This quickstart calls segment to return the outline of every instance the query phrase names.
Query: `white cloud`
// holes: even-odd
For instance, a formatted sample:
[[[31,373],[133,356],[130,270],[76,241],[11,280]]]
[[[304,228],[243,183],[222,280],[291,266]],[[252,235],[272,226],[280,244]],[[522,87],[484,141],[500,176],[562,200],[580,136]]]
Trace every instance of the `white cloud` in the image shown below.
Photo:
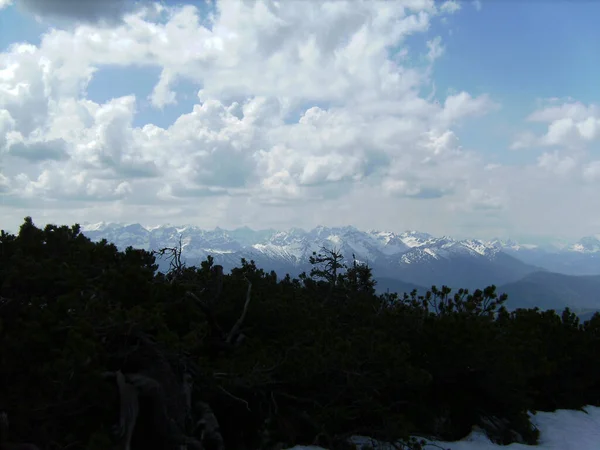
[[[552,153],[543,153],[538,159],[538,166],[560,176],[568,175],[570,173],[577,167],[577,161],[571,156],[567,156],[561,157],[556,151]]]
[[[441,116],[444,122],[450,124],[458,120],[468,117],[475,117],[483,115],[493,110],[499,106],[486,95],[482,95],[478,97],[474,98],[468,93],[463,91],[458,94],[449,96],[446,98]]]
[[[427,58],[432,62],[439,58],[439,57],[443,55],[444,51],[444,47],[441,43],[441,37],[437,35],[437,37],[427,42],[428,51]]]
[[[527,149],[536,146],[538,141],[538,137],[534,133],[529,131],[525,131],[518,134],[515,138],[511,144],[509,148],[512,150]]]
[[[0,109],[0,155],[6,149],[7,139],[8,133],[15,129],[15,121],[8,110],[4,109]]]
[[[173,73],[168,69],[163,69],[159,81],[155,86],[152,93],[149,97],[152,105],[157,108],[163,108],[168,105],[177,104],[176,93],[168,87],[173,83]]]
[[[579,102],[570,101],[559,105],[552,105],[537,110],[528,117],[528,122],[546,124],[548,129],[543,135],[537,135],[530,131],[524,132],[515,139],[512,145],[513,149],[533,147],[560,147],[574,149],[581,149],[600,138],[600,108],[595,105],[585,105]]]
[[[345,101],[359,89],[367,95],[380,94],[381,89],[393,97],[405,85],[397,72],[398,67],[387,58],[390,47],[400,44],[406,36],[427,30],[436,11],[434,1],[406,2],[392,4],[369,2],[291,2],[284,8],[277,9],[270,3],[258,2],[246,3],[225,1],[219,4],[220,15],[211,30],[203,26],[198,10],[190,5],[170,11],[170,18],[165,24],[147,21],[147,10],[125,17],[124,24],[111,29],[79,26],[74,33],[63,31],[50,32],[44,39],[43,46],[61,63],[77,60],[81,65],[115,64],[120,65],[149,64],[162,66],[166,71],[157,89],[168,92],[171,80],[178,76],[202,83],[204,96],[230,99],[249,94],[284,97],[298,101]]]
[[[467,191],[466,197],[461,202],[457,202],[450,205],[450,208],[459,212],[477,212],[481,213],[499,211],[507,208],[508,199],[504,193],[498,194],[493,194],[481,188],[472,188]]]
[[[597,106],[593,105],[587,106],[579,102],[566,102],[557,106],[550,106],[534,111],[527,119],[532,122],[540,122],[544,123],[551,122],[565,118],[569,118],[580,121],[591,116],[596,116],[600,114],[600,111]],[[556,103],[557,99],[551,99],[551,103]]]
[[[12,5],[13,1],[14,0],[0,0],[0,10],[1,10],[11,5]]]
[[[457,1],[453,0],[448,0],[443,3],[440,8],[443,12],[448,13],[453,13],[457,11],[461,8],[459,3]]]
[[[463,148],[460,127],[499,108],[498,99],[461,90],[434,101],[431,73],[444,48],[440,38],[426,34],[436,20],[459,9],[456,1],[438,5],[432,0],[409,0],[394,2],[264,2],[221,1],[214,16],[202,15],[194,5],[175,7],[148,5],[107,24],[94,25],[93,12],[70,18],[84,23],[48,29],[38,46],[17,43],[0,54],[0,153],[2,164],[0,214],[16,219],[41,209],[54,221],[115,220],[150,222],[195,222],[202,226],[309,226],[334,220],[366,228],[420,228],[443,233],[460,231],[462,215],[473,220],[496,220],[495,227],[514,221],[536,230],[543,214],[521,204],[524,198],[535,204],[543,187],[572,182],[574,174],[590,182],[596,178],[585,154],[547,153],[525,168],[491,164],[478,148]],[[161,74],[148,98],[153,108],[179,108],[179,117],[169,126],[137,125],[136,119],[148,92],[138,99],[133,93],[97,103],[85,94],[91,79],[106,67],[159,67]],[[530,121],[549,125],[545,135],[525,134],[520,146],[562,145],[566,142],[592,143],[598,136],[597,108],[573,103],[569,106],[552,105],[531,115]],[[197,86],[197,103],[187,111],[177,104],[179,80]],[[554,200],[567,208],[574,184],[564,186]],[[427,44],[428,60],[407,42],[408,36]],[[59,14],[61,6],[55,3],[47,14]]]

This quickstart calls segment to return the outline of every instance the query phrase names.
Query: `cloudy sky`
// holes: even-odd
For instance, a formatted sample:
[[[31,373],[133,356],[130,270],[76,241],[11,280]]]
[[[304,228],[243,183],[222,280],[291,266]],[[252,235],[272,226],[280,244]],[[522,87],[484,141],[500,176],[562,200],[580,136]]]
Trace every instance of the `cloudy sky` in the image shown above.
[[[521,237],[535,235],[575,238],[600,232],[600,26],[600,2],[391,0],[382,2],[331,0],[140,2],[117,0],[0,0],[0,228],[15,230],[27,214],[38,224],[107,221],[230,227],[275,228],[354,225],[362,229],[419,230],[462,237]]]

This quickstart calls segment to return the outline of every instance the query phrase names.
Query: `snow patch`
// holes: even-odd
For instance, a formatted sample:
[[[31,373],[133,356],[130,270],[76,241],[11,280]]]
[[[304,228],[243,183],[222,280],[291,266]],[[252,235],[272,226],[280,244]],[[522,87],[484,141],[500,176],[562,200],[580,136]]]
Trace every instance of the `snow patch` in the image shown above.
[[[425,449],[443,448],[453,450],[598,450],[600,446],[600,407],[587,406],[584,411],[564,410],[558,410],[554,412],[540,412],[531,415],[531,421],[540,431],[539,445],[531,446],[514,443],[507,446],[503,446],[492,443],[483,432],[475,430],[468,436],[459,441],[453,442],[429,441],[430,446],[425,446]],[[372,447],[376,450],[394,450],[398,448],[390,444],[375,441],[371,438],[360,436],[353,436],[351,440],[358,450],[364,445]],[[288,450],[324,450],[323,448],[314,446],[296,446]]]

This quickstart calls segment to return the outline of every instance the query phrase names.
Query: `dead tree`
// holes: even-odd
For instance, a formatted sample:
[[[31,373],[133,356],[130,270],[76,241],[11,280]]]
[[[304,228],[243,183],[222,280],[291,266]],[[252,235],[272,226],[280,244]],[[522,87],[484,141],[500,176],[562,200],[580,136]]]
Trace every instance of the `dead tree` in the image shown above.
[[[133,385],[127,382],[123,373],[119,370],[114,374],[119,393],[120,407],[119,421],[114,433],[118,439],[116,449],[121,450],[131,450],[131,443],[134,431],[139,415],[140,410],[139,405],[139,393],[137,388]]]
[[[196,414],[197,420],[192,418],[193,424],[189,434],[201,436],[197,439],[187,434],[175,424],[175,420],[170,417],[166,398],[164,390],[158,381],[141,374],[130,374],[124,375],[120,370],[115,373],[109,372],[104,375],[108,377],[114,377],[118,386],[120,407],[119,424],[114,428],[117,439],[115,450],[133,450],[145,448],[145,444],[134,446],[135,434],[146,434],[153,430],[162,429],[167,431],[167,436],[161,435],[160,431],[156,437],[166,439],[161,447],[156,440],[154,444],[161,448],[166,448],[196,450],[223,450],[223,439],[220,433],[218,422],[209,405],[200,401],[192,411],[191,404],[190,374],[185,374],[182,389],[184,396],[185,409],[191,415]],[[144,398],[152,401],[147,402],[148,414],[152,420],[151,424],[145,423],[152,429],[142,429],[138,431],[140,414],[140,405],[144,404]],[[9,450],[34,450],[28,447],[23,448],[19,447],[14,449]]]
[[[310,273],[312,277],[322,278],[328,282],[332,288],[337,284],[338,276],[340,271],[346,268],[345,264],[343,262],[343,256],[339,250],[322,247],[321,250],[322,253],[313,252],[312,256],[309,258],[309,262],[314,266]]]
[[[166,450],[223,450],[219,427],[211,407],[207,404],[201,408],[193,407],[194,375],[199,369],[184,356],[171,354],[150,337],[141,332],[134,332],[126,342],[123,349],[123,337],[118,333],[112,333],[111,340],[121,347],[118,351],[111,352],[115,359],[111,364],[121,366],[122,370],[104,373],[105,377],[116,380],[119,389],[119,423],[115,428],[118,445],[114,450],[139,450],[149,448],[160,448]]]
[[[166,359],[166,355],[150,337],[141,333],[132,340],[130,334],[128,344],[113,354],[123,363],[121,377],[125,384],[119,388],[121,414],[118,427],[120,443],[118,450],[136,450],[146,448],[145,444],[157,446],[160,440],[164,439],[163,449],[185,449],[223,450],[224,443],[217,419],[209,403],[203,402],[192,403],[194,384],[192,375],[187,372],[178,377],[173,373],[173,367]],[[171,255],[172,282],[176,282],[186,289],[186,297],[192,299],[205,316],[210,330],[209,355],[216,357],[224,351],[228,352],[238,347],[245,339],[243,328],[251,300],[252,284],[248,279],[244,305],[239,317],[228,332],[223,328],[216,317],[215,308],[222,296],[224,279],[223,266],[212,264],[211,258],[207,267],[210,271],[208,282],[203,285],[191,272],[188,278],[181,258],[181,241],[178,248],[163,249],[158,253]],[[148,428],[157,436],[151,438],[137,437]],[[112,339],[117,342],[123,342],[113,334]],[[137,409],[139,414],[130,414]]]
[[[160,258],[166,256],[169,261],[169,271],[173,276],[173,281],[182,274],[185,268],[185,264],[182,260],[183,243],[182,242],[182,235],[180,235],[177,246],[173,247],[166,247],[153,252],[156,256],[157,254]]]

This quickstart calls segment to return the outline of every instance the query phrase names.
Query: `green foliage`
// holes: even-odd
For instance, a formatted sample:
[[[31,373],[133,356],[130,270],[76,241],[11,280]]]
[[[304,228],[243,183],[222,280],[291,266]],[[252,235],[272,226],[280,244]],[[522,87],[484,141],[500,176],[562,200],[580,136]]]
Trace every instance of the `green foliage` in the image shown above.
[[[143,330],[175,354],[184,355],[199,368],[194,381],[201,399],[212,404],[229,449],[243,442],[247,447],[323,443],[338,449],[349,435],[360,434],[394,442],[399,440],[415,450],[423,445],[410,435],[460,440],[475,425],[483,426],[496,418],[507,426],[493,438],[502,444],[512,441],[518,432],[524,442],[534,443],[538,435],[529,422],[527,411],[600,405],[600,313],[581,325],[572,311],[518,310],[510,313],[502,306],[506,299],[492,286],[472,292],[434,287],[422,297],[416,293],[376,295],[371,268],[354,260],[347,268],[339,251],[326,249],[310,258],[315,268],[297,279],[286,276],[282,280],[245,260],[218,284],[219,272],[211,256],[198,267],[187,267],[180,260],[181,247],[154,253],[129,248],[122,252],[106,241],[94,243],[81,234],[79,226],[47,226],[41,230],[27,217],[17,236],[0,232],[0,406],[10,412],[12,435],[35,442],[42,448],[107,449],[116,415],[116,393],[99,375],[105,371],[119,369],[120,338],[135,330]],[[238,323],[243,342],[215,350]],[[156,273],[155,257],[172,257],[169,274]],[[210,318],[195,299],[211,305]]]

